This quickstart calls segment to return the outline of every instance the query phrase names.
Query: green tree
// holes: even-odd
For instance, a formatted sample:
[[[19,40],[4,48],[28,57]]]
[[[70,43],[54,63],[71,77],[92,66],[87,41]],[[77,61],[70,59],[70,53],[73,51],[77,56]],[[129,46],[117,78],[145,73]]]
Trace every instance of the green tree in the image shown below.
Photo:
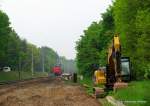
[[[6,54],[8,53],[6,53],[7,47],[7,43],[9,39],[10,35],[9,37],[9,34],[11,30],[11,28],[9,26],[10,24],[8,16],[3,12],[0,10],[0,46],[1,44],[0,49],[0,58],[1,58],[0,62],[0,66],[5,66],[3,65],[7,64],[6,58],[7,58]]]
[[[107,53],[107,47],[110,42],[111,38],[112,39],[114,32],[114,21],[112,13],[112,7],[108,7],[110,8],[106,10],[108,11],[102,14],[102,19],[101,21],[97,23],[98,22],[93,22],[88,28],[88,29],[84,31],[84,35],[80,37],[82,38],[77,42],[77,48],[76,46],[77,54],[77,64],[79,71],[80,74],[87,75],[93,75],[93,71],[99,67],[100,65],[103,66],[106,64],[107,58],[106,51]]]
[[[120,34],[122,46],[122,52],[124,55],[128,55],[131,59],[132,63],[133,71],[134,78],[143,78],[146,73],[147,73],[146,69],[148,69],[145,67],[149,66],[149,59],[150,57],[148,53],[149,49],[149,37],[150,19],[150,7],[149,9],[150,4],[149,0],[116,0],[114,3],[114,7],[113,5],[114,10],[113,12],[114,16],[116,32],[119,32]]]

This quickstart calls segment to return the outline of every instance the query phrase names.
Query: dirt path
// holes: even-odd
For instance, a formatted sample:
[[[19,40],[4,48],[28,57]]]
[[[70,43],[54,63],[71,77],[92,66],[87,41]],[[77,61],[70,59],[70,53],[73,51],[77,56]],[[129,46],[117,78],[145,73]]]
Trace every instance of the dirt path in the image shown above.
[[[66,84],[62,81],[58,80],[54,80],[52,81],[48,81],[35,83],[21,87],[14,89],[10,92],[5,92],[5,94],[0,95],[0,106],[100,106],[100,103],[96,100],[87,95],[82,87]],[[1,90],[5,91],[3,90],[5,89],[0,89],[0,93],[1,91]]]

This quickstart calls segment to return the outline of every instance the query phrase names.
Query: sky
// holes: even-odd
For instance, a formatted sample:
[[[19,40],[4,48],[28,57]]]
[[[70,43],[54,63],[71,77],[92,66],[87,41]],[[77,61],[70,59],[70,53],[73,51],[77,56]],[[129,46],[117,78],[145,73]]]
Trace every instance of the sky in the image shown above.
[[[11,25],[22,39],[26,39],[28,42],[38,46],[39,47],[43,46],[47,46],[55,50],[59,55],[64,56],[68,59],[74,59],[76,55],[75,47],[76,45],[76,41],[80,39],[80,35],[83,35],[83,30],[87,29],[87,28],[93,21],[97,21],[98,22],[101,18],[101,13],[105,12],[111,3],[111,0],[0,0],[0,8],[5,12],[6,12],[10,19]]]

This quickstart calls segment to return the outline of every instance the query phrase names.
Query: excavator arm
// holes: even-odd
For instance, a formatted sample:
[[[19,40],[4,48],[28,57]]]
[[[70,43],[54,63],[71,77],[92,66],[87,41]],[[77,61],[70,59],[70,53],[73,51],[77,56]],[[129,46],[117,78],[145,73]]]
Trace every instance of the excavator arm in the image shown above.
[[[108,56],[106,68],[106,87],[109,88],[113,88],[115,82],[121,82],[123,78],[123,73],[125,73],[125,76],[128,76],[130,72],[130,70],[129,65],[130,65],[129,61],[129,57],[121,57],[121,44],[119,38],[118,34],[117,36],[116,34],[113,39],[113,41],[111,45],[108,50]]]

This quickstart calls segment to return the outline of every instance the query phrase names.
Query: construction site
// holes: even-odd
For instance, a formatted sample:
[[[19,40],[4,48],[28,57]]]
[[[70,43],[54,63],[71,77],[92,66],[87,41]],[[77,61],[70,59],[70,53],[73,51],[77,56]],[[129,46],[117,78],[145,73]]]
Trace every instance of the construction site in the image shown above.
[[[150,89],[150,0],[0,0],[0,106],[150,106],[150,93],[148,93]]]
[[[54,79],[44,78],[42,79],[38,79],[21,83],[14,84],[10,85],[0,86],[0,106],[86,106],[100,106],[100,103],[96,100],[90,96],[85,92],[84,88],[78,85],[74,85],[66,84],[65,82],[58,78],[59,79]]]

